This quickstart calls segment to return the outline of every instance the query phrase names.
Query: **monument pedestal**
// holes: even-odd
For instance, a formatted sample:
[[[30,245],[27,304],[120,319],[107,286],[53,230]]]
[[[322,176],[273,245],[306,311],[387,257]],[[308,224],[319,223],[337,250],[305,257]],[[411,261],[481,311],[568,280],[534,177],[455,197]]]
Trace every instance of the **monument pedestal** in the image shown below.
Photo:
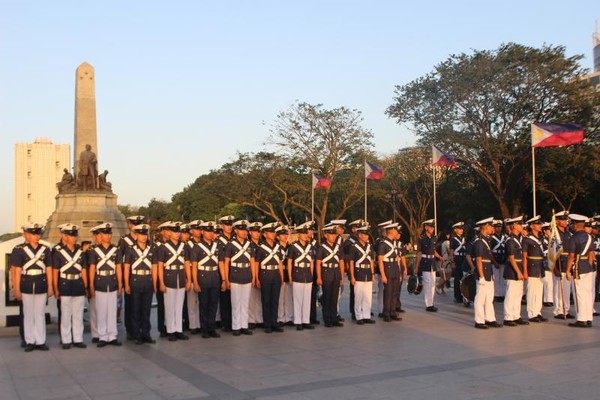
[[[72,223],[80,226],[78,242],[85,240],[92,240],[92,236],[89,229],[102,223],[111,223],[113,227],[113,242],[116,243],[118,239],[128,233],[128,229],[127,222],[124,215],[120,212],[117,206],[117,195],[105,192],[77,192],[71,193],[58,194],[56,197],[56,209],[47,222],[42,238],[54,244],[60,242],[60,233],[58,226],[64,223]]]

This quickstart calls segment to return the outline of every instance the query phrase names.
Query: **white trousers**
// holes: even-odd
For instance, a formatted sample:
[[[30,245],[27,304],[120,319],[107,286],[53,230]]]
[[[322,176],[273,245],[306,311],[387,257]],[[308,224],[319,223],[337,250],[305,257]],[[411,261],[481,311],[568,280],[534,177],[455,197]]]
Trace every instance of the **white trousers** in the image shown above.
[[[577,314],[577,321],[581,321],[584,322],[593,320],[593,303],[594,299],[592,296],[592,288],[594,281],[591,279],[593,278],[592,273],[579,274],[579,279],[574,279]]]
[[[381,275],[377,275],[378,279],[377,280],[377,303],[378,313],[381,314],[383,313],[384,301],[383,293],[384,289],[384,286]]]
[[[523,281],[517,280],[506,280],[506,293],[504,303],[504,321],[513,321],[521,318],[521,304],[523,293]]]
[[[199,308],[199,301],[198,294],[193,290],[188,291],[190,292],[186,292],[187,309],[188,313],[189,329],[200,329]]]
[[[494,297],[501,297],[505,296],[505,283],[506,281],[503,276],[505,268],[505,264],[500,264],[498,269],[494,266],[492,267],[494,286]]]
[[[278,312],[278,322],[282,322],[284,323],[288,322],[293,321],[295,306],[294,307],[295,302],[294,298],[292,285],[286,282],[282,284],[279,297]]]
[[[253,324],[263,323],[262,307],[261,294],[261,289],[254,287],[252,287],[250,291],[250,297],[248,311],[248,319],[249,323],[255,323]]]
[[[88,306],[90,326],[90,331],[92,338],[99,338],[97,323],[96,299],[97,298],[93,297],[88,300]]]
[[[354,286],[355,302],[355,310],[356,320],[369,319],[371,318],[372,294],[372,281],[356,281]]]
[[[248,329],[248,313],[251,288],[251,283],[243,284],[231,283],[231,293],[232,315],[232,330]]]
[[[109,342],[117,339],[117,291],[107,292],[95,291],[95,301],[97,317],[98,336],[99,340]]]
[[[479,324],[483,324],[487,321],[488,322],[496,321],[495,312],[493,305],[493,301],[495,288],[493,281],[486,281],[483,279],[477,279],[477,288],[474,303],[474,314],[475,322]]]
[[[60,328],[61,340],[63,344],[79,343],[83,342],[83,333],[84,329],[83,318],[85,300],[85,296],[61,296],[61,324]]]
[[[168,334],[177,333],[177,332],[181,333],[183,331],[182,324],[183,303],[185,298],[185,288],[180,288],[176,289],[167,287],[164,295],[165,309],[165,318],[166,330]]]
[[[292,288],[293,296],[293,312],[294,322],[296,325],[301,324],[310,324],[310,304],[311,298],[312,282],[305,283],[293,282]]]
[[[554,315],[559,315],[568,314],[570,309],[570,302],[571,286],[572,282],[566,280],[566,274],[562,272],[562,278],[556,276],[552,274],[553,279],[554,301]],[[563,291],[564,293],[564,312],[563,309]]]
[[[45,309],[47,297],[47,293],[37,294],[28,294],[22,293],[23,313],[24,337],[26,344],[31,344],[40,345],[45,344],[46,338]]]
[[[423,271],[422,276],[423,286],[423,290],[425,305],[427,307],[434,306],[435,286],[436,278],[435,271]]]
[[[545,274],[544,278],[542,279],[543,285],[543,302],[548,303],[553,303],[554,301],[554,289],[553,291],[554,282],[553,275],[551,271],[546,271]]]
[[[527,290],[526,294],[527,298],[527,308],[528,318],[533,318],[538,316],[542,314],[543,290],[543,283],[542,278],[533,277],[529,277],[527,282]]]

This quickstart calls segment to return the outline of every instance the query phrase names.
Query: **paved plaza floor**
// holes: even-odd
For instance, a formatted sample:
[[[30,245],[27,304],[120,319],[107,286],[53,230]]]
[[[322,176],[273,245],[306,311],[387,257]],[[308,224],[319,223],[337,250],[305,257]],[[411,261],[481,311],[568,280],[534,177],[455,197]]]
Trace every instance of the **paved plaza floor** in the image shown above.
[[[204,339],[193,335],[188,342],[158,339],[156,344],[137,346],[129,341],[121,347],[108,346],[100,349],[89,343],[90,337],[86,333],[87,349],[62,350],[55,328],[47,339],[51,351],[24,353],[17,336],[4,333],[0,339],[0,399],[144,399],[462,399],[595,399],[600,397],[600,324],[590,329],[569,328],[566,322],[553,319],[546,323],[512,328],[478,330],[473,328],[473,310],[452,302],[452,296],[437,297],[439,313],[425,313],[422,296],[402,295],[404,308],[403,321],[386,323],[378,319],[377,324],[360,326],[349,321],[345,291],[342,309],[346,321],[344,328],[326,328],[321,325],[312,331],[298,331],[288,327],[285,333],[266,334],[259,329],[251,336],[234,337],[224,332],[220,339]],[[500,322],[502,305],[496,304],[496,313]],[[552,317],[550,309],[544,309],[545,316]]]

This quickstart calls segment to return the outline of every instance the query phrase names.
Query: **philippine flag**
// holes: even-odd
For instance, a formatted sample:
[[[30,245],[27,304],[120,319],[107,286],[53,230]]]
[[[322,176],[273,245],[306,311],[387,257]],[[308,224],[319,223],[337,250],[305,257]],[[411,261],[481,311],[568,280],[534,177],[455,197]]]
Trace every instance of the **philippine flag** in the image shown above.
[[[458,165],[454,157],[446,153],[433,144],[432,146],[432,164],[435,166],[447,166],[454,167],[458,166]]]
[[[531,135],[532,147],[541,147],[564,146],[582,142],[584,138],[584,132],[581,126],[573,124],[531,124]]]
[[[312,176],[312,180],[313,188],[316,189],[327,188],[331,186],[332,180],[329,179],[325,177],[320,176],[313,174]]]
[[[369,162],[365,161],[365,179],[374,180],[379,180],[383,178],[384,177],[384,173],[383,169],[380,168],[373,164]]]

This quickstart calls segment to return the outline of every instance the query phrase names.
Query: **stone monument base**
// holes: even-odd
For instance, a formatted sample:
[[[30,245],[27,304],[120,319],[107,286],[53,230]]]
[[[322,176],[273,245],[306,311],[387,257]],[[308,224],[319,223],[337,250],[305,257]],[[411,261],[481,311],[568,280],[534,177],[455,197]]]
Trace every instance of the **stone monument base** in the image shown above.
[[[78,243],[84,240],[93,240],[89,229],[102,223],[111,223],[113,227],[113,243],[116,244],[119,238],[127,234],[128,230],[126,218],[119,210],[117,206],[117,195],[110,193],[78,192],[77,193],[59,194],[56,197],[56,208],[53,214],[48,219],[42,238],[54,244],[60,242],[60,233],[58,226],[64,223],[73,223],[80,227]]]

